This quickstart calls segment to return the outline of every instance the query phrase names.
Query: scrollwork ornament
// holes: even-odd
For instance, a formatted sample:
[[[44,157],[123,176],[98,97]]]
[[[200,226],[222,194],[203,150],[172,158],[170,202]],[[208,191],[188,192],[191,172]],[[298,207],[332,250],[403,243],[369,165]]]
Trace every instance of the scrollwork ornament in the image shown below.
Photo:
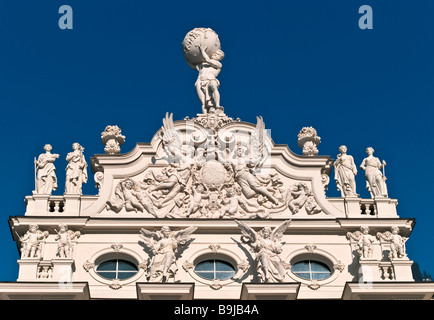
[[[83,267],[87,273],[88,271],[89,273],[89,270],[95,267],[95,264],[94,263],[89,261],[90,260],[88,260],[84,262]]]
[[[214,290],[218,290],[222,288],[222,285],[219,279],[215,279],[211,282],[213,283],[209,286]]]

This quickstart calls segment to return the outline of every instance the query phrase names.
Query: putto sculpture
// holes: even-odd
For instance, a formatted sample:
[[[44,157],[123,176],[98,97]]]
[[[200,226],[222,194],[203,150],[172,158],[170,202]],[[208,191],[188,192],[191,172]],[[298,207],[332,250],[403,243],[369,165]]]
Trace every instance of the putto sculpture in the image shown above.
[[[80,231],[75,231],[69,230],[67,225],[63,224],[59,224],[59,231],[55,230],[57,234],[56,238],[54,239],[59,242],[58,243],[57,255],[61,258],[72,258],[72,241],[80,237],[81,235]]]
[[[87,171],[87,163],[83,154],[84,149],[79,143],[75,143],[72,145],[73,151],[67,154],[66,160],[68,164],[66,168],[65,194],[82,194],[82,184],[87,182],[88,178]]]
[[[380,239],[384,240],[390,243],[390,252],[388,256],[389,260],[406,258],[407,256],[406,251],[405,244],[408,239],[407,237],[404,237],[399,234],[399,228],[395,226],[393,226],[390,230],[383,233],[378,232],[377,234],[377,238]]]
[[[373,255],[373,244],[376,240],[374,236],[369,234],[370,228],[367,226],[361,226],[359,231],[357,231],[353,233],[349,232],[347,233],[347,237],[348,239],[352,239],[356,241],[356,250],[360,257],[360,259],[371,259]]]
[[[51,195],[52,191],[54,191],[58,188],[56,173],[56,169],[54,165],[54,161],[59,158],[58,154],[51,154],[52,147],[49,143],[44,146],[45,153],[39,155],[38,159],[34,161],[35,165],[36,183],[34,194],[46,194]]]
[[[174,281],[175,275],[178,269],[176,262],[178,252],[180,247],[188,245],[191,234],[198,228],[194,225],[178,231],[173,231],[167,226],[163,226],[160,231],[153,232],[143,228],[140,229],[140,236],[143,240],[144,244],[151,253],[152,257],[149,264],[148,273],[148,282],[169,282],[170,280]]]
[[[352,156],[347,154],[347,146],[343,145],[339,147],[340,154],[337,155],[337,159],[334,163],[335,174],[335,178],[337,185],[338,190],[340,190],[342,197],[357,197],[356,188],[355,176],[357,175],[357,168],[355,164]]]
[[[220,47],[220,42],[217,34],[212,29],[206,28],[196,28],[187,33],[182,44],[185,59],[191,68],[198,70],[199,74],[195,85],[198,96],[202,104],[202,111],[204,114],[218,110],[221,110],[219,89],[220,83],[217,79],[222,67],[221,61],[224,57],[224,54]]]
[[[285,281],[285,276],[289,267],[280,257],[279,255],[282,251],[282,246],[286,243],[281,241],[283,234],[292,220],[287,220],[273,229],[269,227],[264,227],[261,231],[257,232],[245,223],[241,221],[235,220],[235,221],[241,230],[242,236],[242,241],[250,246],[252,250],[256,255],[255,259],[256,261],[257,275],[260,281],[266,283],[280,283]]]
[[[365,172],[366,184],[372,198],[379,197],[388,197],[387,187],[385,182],[387,178],[386,178],[385,174],[380,171],[380,169],[384,169],[386,165],[385,161],[380,162],[379,158],[373,156],[374,150],[372,147],[367,147],[366,152],[368,155],[362,162],[360,166]]]
[[[42,249],[42,243],[49,235],[48,231],[43,231],[39,230],[39,225],[30,225],[27,231],[22,238],[17,235],[21,244],[21,258],[40,258]]]

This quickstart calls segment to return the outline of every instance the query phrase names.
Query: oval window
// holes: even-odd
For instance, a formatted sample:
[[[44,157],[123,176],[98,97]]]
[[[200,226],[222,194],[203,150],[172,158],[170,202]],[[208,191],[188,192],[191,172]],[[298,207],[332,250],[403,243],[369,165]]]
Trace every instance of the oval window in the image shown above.
[[[292,265],[291,270],[293,273],[302,278],[308,280],[323,280],[329,277],[332,273],[329,267],[324,263],[318,261],[310,260],[303,260],[296,263]]]
[[[137,266],[133,263],[129,261],[121,259],[115,259],[111,260],[104,261],[99,264],[96,269],[96,273],[100,275],[101,277],[112,280],[124,280],[129,278],[137,274],[138,270]]]
[[[196,265],[194,270],[196,274],[208,280],[214,280],[216,279],[221,280],[225,280],[230,278],[235,275],[236,271],[234,267],[229,263],[225,261],[221,260],[211,259],[213,260],[207,260],[200,262]]]

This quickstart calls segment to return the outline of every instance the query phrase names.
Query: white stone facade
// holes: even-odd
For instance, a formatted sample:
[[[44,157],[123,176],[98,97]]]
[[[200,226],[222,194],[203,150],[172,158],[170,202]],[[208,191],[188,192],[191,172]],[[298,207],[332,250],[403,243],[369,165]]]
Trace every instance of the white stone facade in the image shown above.
[[[67,158],[70,163],[69,181],[63,196],[54,196],[49,192],[33,194],[25,197],[26,211],[24,215],[10,217],[11,232],[22,252],[17,283],[0,283],[0,298],[8,299],[203,299],[433,299],[434,284],[414,282],[411,269],[412,262],[405,253],[405,241],[410,237],[415,221],[397,214],[397,200],[387,197],[384,184],[382,194],[371,193],[372,199],[361,199],[354,190],[346,189],[345,172],[337,178],[343,198],[327,198],[326,191],[333,168],[341,170],[346,160],[338,164],[328,156],[317,156],[319,139],[314,128],[301,128],[298,141],[304,155],[296,155],[285,145],[276,145],[267,132],[264,119],[258,116],[256,125],[227,117],[219,103],[216,86],[207,98],[201,96],[202,112],[196,118],[174,121],[172,114],[166,113],[162,126],[149,143],[138,143],[134,149],[122,154],[119,147],[125,139],[118,126],[110,126],[102,136],[106,154],[92,156],[90,164],[99,195],[81,195],[81,184],[87,182],[87,165],[81,145],[75,143]],[[364,166],[373,189],[383,163],[371,171],[372,151]],[[199,51],[208,55],[201,68],[210,68],[214,54],[202,46]],[[201,80],[201,86],[208,86],[207,81],[215,82],[216,73],[209,79],[212,67]],[[214,272],[212,276],[204,276],[197,267],[204,262],[209,265],[202,272]],[[187,47],[184,51],[188,64],[195,65],[188,58],[189,51]],[[220,262],[229,269],[215,269]],[[220,42],[216,43],[214,50],[220,50]]]

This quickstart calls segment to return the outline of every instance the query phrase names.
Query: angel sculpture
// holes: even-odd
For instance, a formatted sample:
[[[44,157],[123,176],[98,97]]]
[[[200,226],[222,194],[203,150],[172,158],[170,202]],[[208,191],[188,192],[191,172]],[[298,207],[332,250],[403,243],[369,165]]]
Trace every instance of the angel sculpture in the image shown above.
[[[160,136],[162,140],[164,150],[168,157],[168,163],[181,163],[183,159],[182,148],[182,141],[179,132],[175,131],[173,120],[173,115],[171,112],[170,117],[168,111],[163,121],[163,125],[161,129]]]
[[[178,231],[172,231],[168,226],[163,226],[160,231],[153,232],[143,228],[140,229],[140,237],[143,239],[146,246],[153,254],[150,262],[150,266],[148,270],[148,282],[168,282],[171,277],[173,280],[178,269],[176,262],[176,255],[178,252],[178,247],[186,245],[191,235],[197,228],[195,225]]]
[[[285,242],[281,242],[282,235],[289,225],[292,220],[287,220],[277,227],[272,230],[270,227],[264,227],[261,231],[257,232],[242,221],[235,220],[241,230],[243,242],[248,244],[256,254],[257,272],[258,276],[262,282],[270,283],[271,282],[284,282],[286,271],[289,267],[289,265],[282,261],[279,255],[282,251],[282,247]]]
[[[258,122],[256,127],[257,129],[253,137],[251,154],[254,157],[247,158],[248,151],[244,149],[244,147],[240,145],[236,148],[236,158],[232,163],[232,168],[234,172],[236,181],[241,188],[243,195],[248,199],[249,199],[257,195],[261,195],[267,198],[276,205],[280,204],[274,196],[272,192],[261,183],[261,178],[255,174],[261,169],[266,159],[266,156],[264,150],[264,136],[265,126],[262,117],[257,117]]]

